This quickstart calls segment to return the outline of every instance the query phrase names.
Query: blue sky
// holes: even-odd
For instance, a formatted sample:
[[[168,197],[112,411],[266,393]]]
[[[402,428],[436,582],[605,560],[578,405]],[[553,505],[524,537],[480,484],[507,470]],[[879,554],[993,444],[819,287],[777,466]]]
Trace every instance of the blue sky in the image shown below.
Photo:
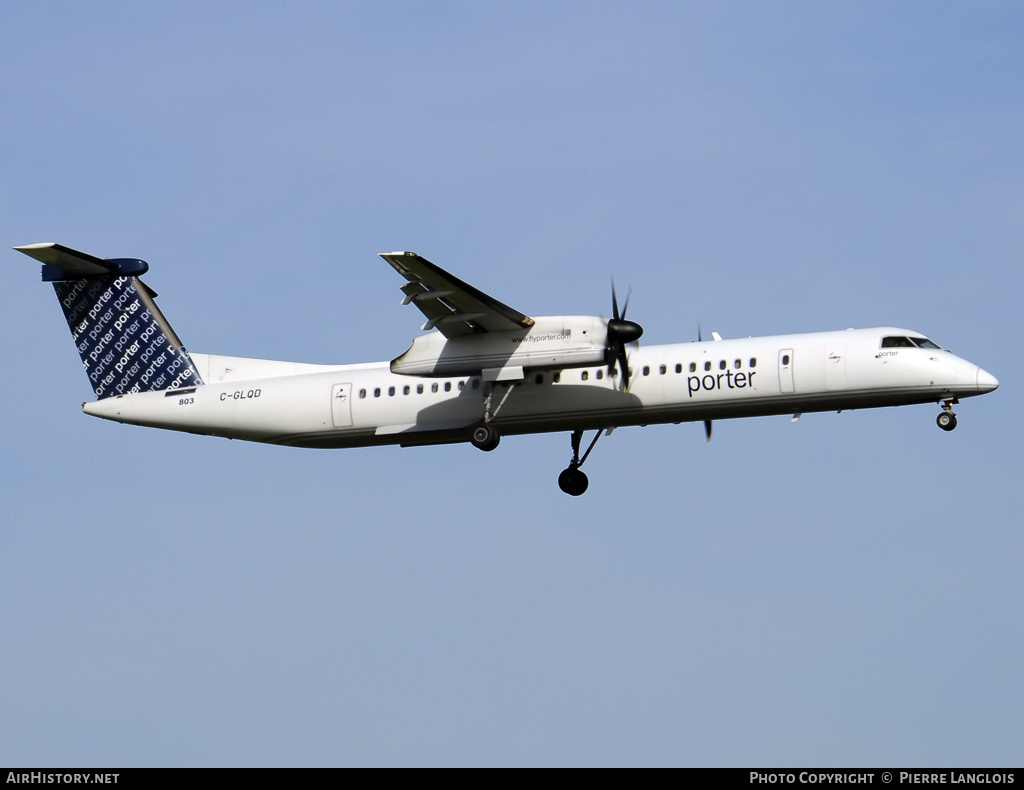
[[[0,765],[1019,765],[1024,733],[1021,420],[1018,352],[1024,240],[1024,11],[1015,3],[362,3],[54,3],[8,5],[0,65],[0,214],[7,247],[52,240],[105,257],[144,257],[163,309],[192,351],[329,363],[390,359],[407,348],[423,319],[401,303],[400,282],[376,252],[410,248],[526,314],[610,313],[609,277],[634,288],[630,311],[652,343],[693,339],[698,323],[727,337],[886,324],[912,327],[997,375],[998,392],[960,405],[957,431],[938,431],[931,406],[718,423],[709,445],[699,424],[617,430],[589,459],[590,491],[571,500],[554,483],[570,454],[567,435],[514,437],[486,457],[470,446],[311,452],[145,430],[87,418],[79,405],[92,396],[56,302],[32,261],[9,251],[1,321],[9,386],[3,390],[4,568],[0,580]]]

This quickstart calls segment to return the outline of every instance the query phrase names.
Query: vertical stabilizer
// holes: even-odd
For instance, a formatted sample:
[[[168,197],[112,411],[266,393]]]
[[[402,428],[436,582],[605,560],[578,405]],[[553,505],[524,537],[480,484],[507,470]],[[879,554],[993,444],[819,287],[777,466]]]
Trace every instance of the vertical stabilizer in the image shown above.
[[[97,399],[136,392],[157,391],[202,385],[203,381],[183,345],[155,303],[155,294],[137,276],[148,271],[148,264],[138,259],[101,259],[55,244],[38,244],[14,248],[43,262],[42,278],[52,283]]]

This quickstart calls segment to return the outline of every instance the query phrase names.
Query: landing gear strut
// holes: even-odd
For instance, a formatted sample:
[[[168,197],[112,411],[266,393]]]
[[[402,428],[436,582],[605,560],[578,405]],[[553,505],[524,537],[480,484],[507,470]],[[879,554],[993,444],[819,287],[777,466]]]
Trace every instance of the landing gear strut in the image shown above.
[[[955,429],[957,425],[957,419],[955,414],[952,410],[952,405],[958,401],[952,400],[947,400],[942,403],[943,410],[938,416],[936,421],[938,426],[945,431],[951,431]]]
[[[574,430],[571,435],[571,443],[573,455],[568,467],[559,474],[558,485],[562,491],[572,496],[580,496],[587,490],[589,483],[587,476],[580,469],[604,431],[600,429],[581,458],[579,452],[583,434],[583,430]]]

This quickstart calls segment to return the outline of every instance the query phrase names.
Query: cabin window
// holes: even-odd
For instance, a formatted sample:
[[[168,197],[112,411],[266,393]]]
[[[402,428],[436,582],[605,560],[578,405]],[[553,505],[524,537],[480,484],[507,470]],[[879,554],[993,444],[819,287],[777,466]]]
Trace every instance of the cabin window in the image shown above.
[[[890,336],[882,339],[881,348],[902,348],[906,347],[911,348],[915,347],[912,341],[907,337]]]
[[[689,372],[696,372],[696,363],[692,361],[689,365]]]
[[[706,361],[704,366],[704,370],[706,371],[710,371],[712,369],[712,365],[710,361]]]
[[[790,357],[788,354],[784,354],[782,358],[782,364],[787,366],[790,362]]]
[[[599,368],[599,369],[596,370],[595,374],[597,379],[599,380],[603,379],[603,370]]]
[[[471,381],[471,386],[473,390],[478,390],[480,386],[480,379],[474,377]]]
[[[642,372],[644,376],[648,376],[650,373],[650,367],[645,365],[642,370]]]
[[[393,396],[396,394],[396,390],[394,386],[390,386],[388,392],[389,396]]]
[[[431,386],[431,392],[433,393],[437,393],[439,389],[439,387],[438,383],[434,382]]]
[[[720,370],[724,370],[727,368],[727,364],[725,360],[720,360],[719,365]]]
[[[561,376],[561,372],[556,372],[553,376],[553,382],[555,383],[559,383],[560,381]]]
[[[682,371],[682,367],[681,363],[677,363],[675,366],[675,372],[679,375]]]
[[[757,362],[756,358],[751,358],[749,361],[749,366],[752,368],[756,367]]]
[[[589,377],[589,375],[588,371],[584,370],[581,374],[581,380],[583,381],[587,381]]]
[[[381,395],[381,389],[379,388],[375,388],[374,391],[374,397],[378,399]]]
[[[411,390],[409,385],[405,385],[403,389],[403,394],[408,395],[410,394]]]
[[[444,391],[446,392],[450,392],[452,388],[451,386],[451,382],[450,381],[446,381],[444,385]]]
[[[367,394],[366,389],[360,389],[359,395],[360,399],[365,399]]]
[[[734,362],[734,367],[735,369],[739,369],[742,367],[742,363],[740,359],[736,359]]]
[[[459,391],[463,390],[465,386],[465,381],[460,380],[457,385]]]
[[[667,371],[667,369],[666,365],[662,364],[661,366],[660,364],[660,374],[664,375]]]
[[[424,392],[424,388],[423,384],[418,384],[417,387],[417,394],[421,394]]]

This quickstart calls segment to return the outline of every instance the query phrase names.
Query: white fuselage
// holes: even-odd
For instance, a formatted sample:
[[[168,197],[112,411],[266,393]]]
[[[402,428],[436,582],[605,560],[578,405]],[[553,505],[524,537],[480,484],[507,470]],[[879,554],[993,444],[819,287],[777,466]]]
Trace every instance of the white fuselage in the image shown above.
[[[999,383],[981,368],[942,349],[881,347],[882,336],[919,334],[890,327],[637,347],[629,349],[630,387],[624,392],[619,377],[608,375],[606,364],[555,370],[525,369],[519,381],[485,381],[481,375],[432,376],[393,374],[390,362],[336,366],[316,365],[191,354],[205,384],[191,389],[128,394],[84,404],[87,414],[121,422],[238,439],[296,446],[334,448],[389,444],[431,444],[468,440],[472,428],[487,417],[500,434],[518,434],[888,406],[952,400],[992,391]]]

